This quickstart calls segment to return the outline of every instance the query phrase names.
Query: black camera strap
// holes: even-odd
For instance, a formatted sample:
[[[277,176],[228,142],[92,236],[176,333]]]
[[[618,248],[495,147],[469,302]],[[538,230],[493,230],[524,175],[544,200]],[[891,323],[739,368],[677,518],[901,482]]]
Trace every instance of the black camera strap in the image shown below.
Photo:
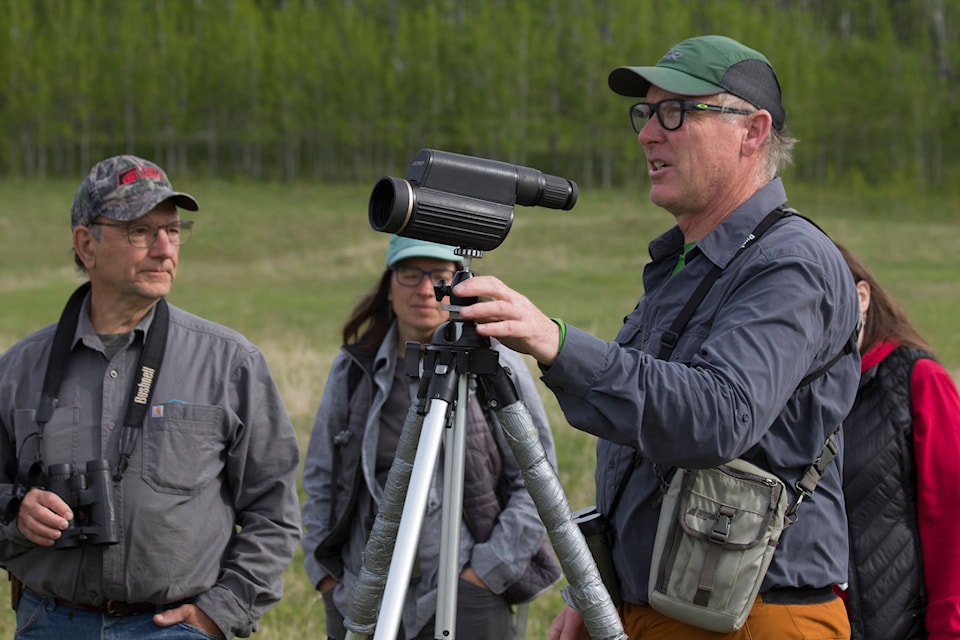
[[[160,298],[155,307],[154,317],[146,337],[137,368],[138,377],[131,390],[120,438],[119,459],[114,480],[119,481],[128,465],[129,459],[135,448],[140,429],[143,424],[160,370],[167,340],[169,325],[169,311],[165,298]],[[58,402],[59,389],[64,376],[73,338],[78,324],[83,301],[90,289],[90,282],[81,286],[72,294],[65,307],[56,330],[44,379],[41,401],[36,413],[36,421],[40,430],[50,420]],[[40,461],[39,444],[36,461]]]

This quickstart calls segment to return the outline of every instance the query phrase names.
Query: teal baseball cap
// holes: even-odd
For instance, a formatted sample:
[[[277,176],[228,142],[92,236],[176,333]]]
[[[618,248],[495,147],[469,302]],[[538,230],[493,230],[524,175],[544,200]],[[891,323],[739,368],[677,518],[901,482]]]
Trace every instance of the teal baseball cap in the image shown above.
[[[773,67],[764,55],[726,36],[706,35],[687,39],[673,46],[655,66],[623,66],[613,69],[608,76],[608,84],[613,91],[621,95],[633,97],[645,97],[652,84],[668,92],[684,96],[702,96],[720,93],[730,93],[771,114],[774,128],[780,130],[784,126],[787,115],[782,105],[781,89]]]
[[[455,254],[453,246],[396,235],[391,236],[386,255],[386,267],[391,268],[400,261],[410,258],[432,258],[454,262],[461,265],[463,258]]]

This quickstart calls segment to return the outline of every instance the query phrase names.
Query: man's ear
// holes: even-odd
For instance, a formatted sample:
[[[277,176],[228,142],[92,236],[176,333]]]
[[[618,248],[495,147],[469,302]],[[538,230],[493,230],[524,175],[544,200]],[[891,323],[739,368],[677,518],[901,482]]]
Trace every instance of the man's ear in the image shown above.
[[[747,156],[753,155],[760,149],[764,142],[771,133],[772,125],[772,118],[768,111],[761,109],[747,116],[748,121],[745,133],[742,142],[742,153]]]
[[[98,242],[91,231],[89,227],[80,225],[74,228],[73,233],[73,244],[74,250],[81,262],[88,271],[95,265],[96,246]]]

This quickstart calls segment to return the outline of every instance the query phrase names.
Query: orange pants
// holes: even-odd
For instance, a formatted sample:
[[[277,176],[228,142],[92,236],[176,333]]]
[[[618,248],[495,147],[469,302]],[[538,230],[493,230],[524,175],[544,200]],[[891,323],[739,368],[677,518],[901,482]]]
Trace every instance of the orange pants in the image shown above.
[[[647,605],[625,604],[622,613],[624,629],[631,640],[849,640],[851,632],[846,610],[842,600],[836,598],[821,604],[764,604],[759,596],[743,627],[736,632],[720,633],[698,628],[662,615]]]

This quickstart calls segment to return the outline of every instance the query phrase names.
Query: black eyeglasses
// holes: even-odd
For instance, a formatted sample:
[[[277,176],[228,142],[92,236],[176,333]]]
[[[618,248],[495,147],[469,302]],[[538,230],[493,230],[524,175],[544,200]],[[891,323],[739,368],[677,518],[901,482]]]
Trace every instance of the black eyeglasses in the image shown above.
[[[742,115],[748,115],[755,112],[740,109],[680,99],[666,99],[656,103],[640,102],[630,106],[630,119],[634,130],[638,133],[652,116],[656,114],[660,124],[665,130],[671,131],[679,129],[684,121],[684,115],[686,111],[695,111],[700,112],[711,111]]]
[[[179,220],[162,225],[146,222],[111,223],[100,221],[89,222],[89,226],[97,225],[125,229],[130,245],[137,248],[150,248],[157,240],[160,229],[165,232],[170,243],[177,246],[185,245],[189,241],[194,222],[189,220]]]
[[[452,283],[454,271],[447,269],[442,269],[424,270],[414,266],[406,265],[394,266],[394,272],[396,280],[399,284],[409,287],[418,287],[422,282],[424,277],[428,277],[433,285],[438,285],[442,280],[448,284]]]

